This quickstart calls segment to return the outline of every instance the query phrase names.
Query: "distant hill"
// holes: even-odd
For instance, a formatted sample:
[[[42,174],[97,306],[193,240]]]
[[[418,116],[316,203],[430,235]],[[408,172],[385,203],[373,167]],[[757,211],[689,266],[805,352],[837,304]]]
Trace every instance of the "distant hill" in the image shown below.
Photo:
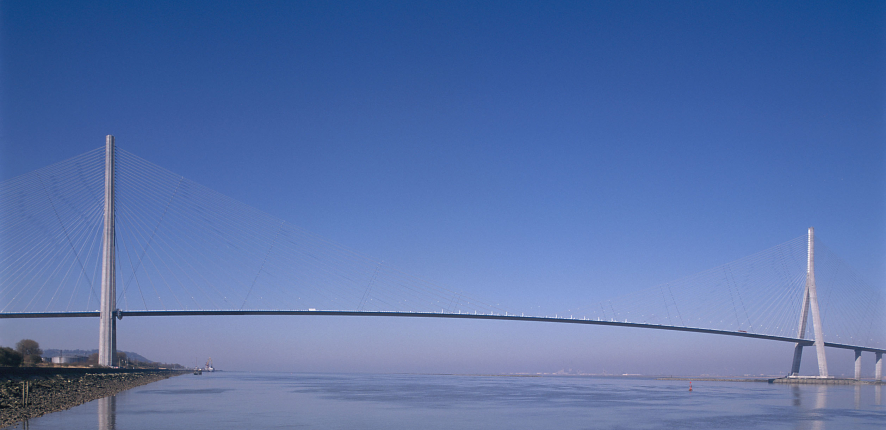
[[[87,357],[94,353],[98,353],[98,349],[86,350],[77,349],[73,350],[45,349],[42,356],[45,359],[51,359],[51,357],[60,356],[74,356],[74,355]],[[120,352],[124,352],[128,359],[141,362],[154,362],[146,358],[137,353],[125,351],[117,351]]]

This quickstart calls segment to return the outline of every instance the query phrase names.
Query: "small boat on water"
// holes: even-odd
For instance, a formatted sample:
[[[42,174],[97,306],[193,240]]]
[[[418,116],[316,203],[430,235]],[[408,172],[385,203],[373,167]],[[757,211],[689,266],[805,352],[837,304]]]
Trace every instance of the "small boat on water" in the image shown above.
[[[195,367],[194,375],[202,375],[203,370],[201,368],[197,367],[196,369]]]

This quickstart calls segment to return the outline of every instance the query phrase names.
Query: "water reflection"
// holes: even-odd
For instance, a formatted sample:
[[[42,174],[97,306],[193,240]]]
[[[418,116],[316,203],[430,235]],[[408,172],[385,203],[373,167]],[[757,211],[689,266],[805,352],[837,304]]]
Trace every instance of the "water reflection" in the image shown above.
[[[875,388],[875,404],[879,406],[883,405],[882,404],[881,401],[882,385],[876,385]]]
[[[857,383],[854,388],[854,406],[856,410],[860,409],[861,399],[861,385]]]
[[[810,428],[816,430],[821,430],[825,429],[823,415],[826,408],[827,400],[827,386],[821,385],[810,387],[803,387],[796,384],[791,386],[792,398],[792,405],[799,408],[803,405],[803,393],[808,393],[813,390],[815,399],[814,406],[809,412],[811,422],[799,421],[796,428]],[[812,426],[807,427],[810,422]]]
[[[824,429],[824,422],[822,418],[822,410],[826,409],[827,397],[827,386],[823,385],[817,385],[816,402],[814,417],[816,418],[812,423],[811,429],[816,430],[820,430]]]
[[[104,398],[98,399],[98,430],[115,430],[116,426],[116,396],[109,396]]]

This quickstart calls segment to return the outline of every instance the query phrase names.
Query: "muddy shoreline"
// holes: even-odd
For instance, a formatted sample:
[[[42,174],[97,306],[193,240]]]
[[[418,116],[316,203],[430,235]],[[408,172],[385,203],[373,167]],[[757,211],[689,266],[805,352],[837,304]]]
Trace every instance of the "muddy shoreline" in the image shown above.
[[[94,400],[115,394],[138,386],[190,372],[178,370],[132,369],[43,368],[0,368],[0,428],[10,426],[18,422],[63,410]]]

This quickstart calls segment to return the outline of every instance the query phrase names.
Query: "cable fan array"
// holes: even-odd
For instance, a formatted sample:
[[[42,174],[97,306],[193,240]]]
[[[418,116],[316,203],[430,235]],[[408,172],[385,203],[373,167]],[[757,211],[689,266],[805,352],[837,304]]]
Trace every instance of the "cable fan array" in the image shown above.
[[[157,166],[119,148],[116,152],[115,201],[117,306],[123,310],[339,310],[400,312],[505,313],[500,309],[413,276],[307,232]],[[54,312],[93,311],[98,308],[98,300],[103,214],[104,152],[100,149],[10,180],[0,185],[2,246],[0,312]]]
[[[125,311],[152,310],[322,310],[492,314],[514,314],[405,273],[392,266],[326,240],[166,170],[119,148],[116,152],[115,202],[117,306]],[[99,149],[0,183],[0,312],[67,312],[96,311],[99,305],[104,186],[104,149]],[[806,236],[801,237],[708,271],[567,312],[587,319],[713,329],[791,337],[796,337],[806,279]],[[883,293],[860,279],[844,262],[816,238],[816,281],[826,341],[883,348],[886,328]]]
[[[81,155],[0,183],[0,312],[9,312],[65,310],[97,310],[99,304],[104,188],[104,152],[102,147]]]
[[[807,274],[807,236],[802,236],[771,248],[715,268],[667,283],[637,291],[588,306],[571,310],[573,314],[583,313],[585,319],[700,328],[797,338]],[[886,306],[882,293],[859,278],[848,265],[831,252],[817,237],[815,243],[816,286],[825,340],[829,342],[877,347],[886,346]],[[806,316],[810,321],[804,338],[813,339],[811,312]]]

